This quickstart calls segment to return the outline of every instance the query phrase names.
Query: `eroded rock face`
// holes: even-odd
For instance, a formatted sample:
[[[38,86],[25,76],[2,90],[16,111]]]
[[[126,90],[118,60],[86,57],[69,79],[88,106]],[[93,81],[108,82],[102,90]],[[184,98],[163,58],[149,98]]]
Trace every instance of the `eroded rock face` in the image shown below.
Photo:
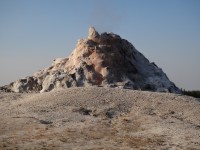
[[[150,63],[141,53],[137,51],[133,45],[126,40],[121,38],[120,36],[112,33],[104,33],[100,34],[96,31],[94,27],[90,27],[88,38],[79,40],[74,50],[68,58],[61,58],[55,59],[50,67],[43,70],[37,72],[32,76],[24,79],[18,80],[6,86],[0,88],[3,90],[18,92],[45,92],[50,91],[57,88],[68,88],[72,87],[93,86],[100,86],[113,87],[134,89],[143,90],[166,92],[170,92],[179,93],[180,91],[168,78],[164,72],[153,63]]]

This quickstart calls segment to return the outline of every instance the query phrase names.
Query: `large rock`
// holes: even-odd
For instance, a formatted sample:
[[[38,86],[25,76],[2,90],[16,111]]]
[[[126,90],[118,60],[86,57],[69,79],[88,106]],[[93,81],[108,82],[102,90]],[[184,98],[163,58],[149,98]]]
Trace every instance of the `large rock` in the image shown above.
[[[99,42],[99,38],[100,36],[98,32],[96,31],[94,27],[91,27],[89,28],[88,39],[91,40],[95,42]]]
[[[88,38],[79,40],[75,49],[68,58],[59,58],[54,60],[51,66],[45,69],[35,73],[33,76],[24,79],[18,80],[6,86],[0,88],[5,91],[22,92],[45,92],[50,91],[57,88],[64,88],[88,86],[98,86],[113,87],[133,89],[140,90],[144,90],[164,92],[168,92],[179,93],[180,91],[168,78],[164,72],[153,63],[150,63],[148,59],[145,58],[143,54],[136,50],[134,46],[126,40],[115,34],[111,33],[102,33],[100,36],[93,26],[89,30]]]

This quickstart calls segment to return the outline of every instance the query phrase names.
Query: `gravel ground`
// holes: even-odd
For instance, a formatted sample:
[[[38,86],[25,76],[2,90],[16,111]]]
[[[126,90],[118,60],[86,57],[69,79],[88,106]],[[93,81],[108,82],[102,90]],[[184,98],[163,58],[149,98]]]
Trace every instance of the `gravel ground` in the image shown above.
[[[108,150],[151,149],[188,149],[194,150],[200,148],[200,103],[197,99],[190,97],[167,93],[161,93],[120,89],[95,87],[85,88],[71,88],[63,90],[58,90],[46,93],[30,93],[28,94],[0,92],[0,149],[40,149],[91,150],[110,149]]]

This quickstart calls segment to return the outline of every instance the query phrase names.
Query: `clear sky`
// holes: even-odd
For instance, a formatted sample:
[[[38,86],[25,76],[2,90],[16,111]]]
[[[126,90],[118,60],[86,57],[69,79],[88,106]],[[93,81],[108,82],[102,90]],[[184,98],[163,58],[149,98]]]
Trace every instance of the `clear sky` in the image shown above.
[[[152,62],[156,63],[178,87],[190,90],[200,90],[200,0],[98,0],[8,0],[0,0],[0,85],[4,85],[21,78],[31,75],[35,72],[46,67],[50,66],[54,58],[63,57],[67,57],[75,47],[77,40],[81,38],[87,37],[88,27],[93,26],[100,32],[113,32],[128,40],[142,53]]]

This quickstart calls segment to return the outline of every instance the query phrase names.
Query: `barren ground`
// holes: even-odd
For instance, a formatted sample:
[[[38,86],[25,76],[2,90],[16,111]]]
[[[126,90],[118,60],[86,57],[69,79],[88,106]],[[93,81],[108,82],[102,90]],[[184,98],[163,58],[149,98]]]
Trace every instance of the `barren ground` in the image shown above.
[[[0,92],[0,149],[56,149],[97,150],[106,149],[112,150],[147,149],[189,149],[191,150],[200,149],[200,101],[194,98],[174,94],[137,91],[121,89],[91,87],[89,88],[70,88],[66,90],[58,90],[46,93],[29,94],[9,93]]]

